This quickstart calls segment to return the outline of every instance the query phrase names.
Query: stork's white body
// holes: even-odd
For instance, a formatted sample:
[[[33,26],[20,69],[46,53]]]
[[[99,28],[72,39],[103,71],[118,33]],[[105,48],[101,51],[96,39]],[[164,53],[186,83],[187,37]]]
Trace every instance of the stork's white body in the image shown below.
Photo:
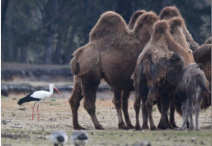
[[[43,99],[47,99],[51,97],[53,93],[53,89],[54,89],[59,93],[60,93],[57,88],[56,88],[54,84],[50,84],[49,87],[50,91],[49,92],[47,91],[42,90],[40,91],[36,91],[19,100],[18,104],[20,105],[26,102],[36,101],[35,102],[35,103],[32,109],[32,119],[33,121],[34,107],[37,102],[38,103],[37,106],[38,119],[39,121],[39,114],[38,107],[39,109],[39,104]]]

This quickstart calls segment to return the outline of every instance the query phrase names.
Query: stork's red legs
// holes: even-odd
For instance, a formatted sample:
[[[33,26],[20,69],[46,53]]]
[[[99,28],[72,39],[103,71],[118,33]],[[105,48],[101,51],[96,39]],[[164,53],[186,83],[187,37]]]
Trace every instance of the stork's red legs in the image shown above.
[[[39,104],[38,102],[37,110],[38,118],[38,122],[39,120]]]
[[[34,107],[36,103],[35,101],[33,108],[32,106],[32,121],[33,119],[34,111]]]

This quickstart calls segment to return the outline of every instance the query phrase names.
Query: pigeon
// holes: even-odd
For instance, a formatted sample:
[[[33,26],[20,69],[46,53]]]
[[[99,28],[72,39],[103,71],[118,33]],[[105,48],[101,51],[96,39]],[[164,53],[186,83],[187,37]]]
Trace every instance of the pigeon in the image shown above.
[[[66,143],[68,139],[68,137],[66,133],[67,132],[60,131],[56,131],[52,133],[51,138],[52,142],[54,145],[55,146],[64,146]]]
[[[85,146],[86,143],[88,139],[88,134],[87,136],[86,132],[82,131],[76,131],[72,133],[71,139],[75,146]]]

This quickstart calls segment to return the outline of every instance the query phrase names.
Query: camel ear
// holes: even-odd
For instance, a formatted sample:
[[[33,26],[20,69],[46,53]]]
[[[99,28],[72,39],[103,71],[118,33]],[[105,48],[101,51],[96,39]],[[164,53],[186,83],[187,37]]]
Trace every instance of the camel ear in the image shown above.
[[[203,65],[201,63],[197,63],[197,64],[202,71],[203,69]]]

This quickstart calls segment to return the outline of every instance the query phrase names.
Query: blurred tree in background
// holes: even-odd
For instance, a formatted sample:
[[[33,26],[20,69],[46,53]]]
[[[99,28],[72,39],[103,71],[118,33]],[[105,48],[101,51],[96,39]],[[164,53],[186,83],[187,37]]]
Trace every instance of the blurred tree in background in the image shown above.
[[[148,11],[152,10],[159,14],[160,10],[166,6],[177,6],[186,22],[187,27],[196,42],[200,44],[204,42],[211,34],[211,0],[17,0],[2,0],[1,4],[2,36],[1,45],[2,62],[20,62],[25,63],[48,64],[69,64],[73,51],[79,47],[87,43],[88,41],[89,32],[96,23],[102,13],[109,10],[115,11],[123,16],[127,24],[133,12],[140,9],[144,9]]]

